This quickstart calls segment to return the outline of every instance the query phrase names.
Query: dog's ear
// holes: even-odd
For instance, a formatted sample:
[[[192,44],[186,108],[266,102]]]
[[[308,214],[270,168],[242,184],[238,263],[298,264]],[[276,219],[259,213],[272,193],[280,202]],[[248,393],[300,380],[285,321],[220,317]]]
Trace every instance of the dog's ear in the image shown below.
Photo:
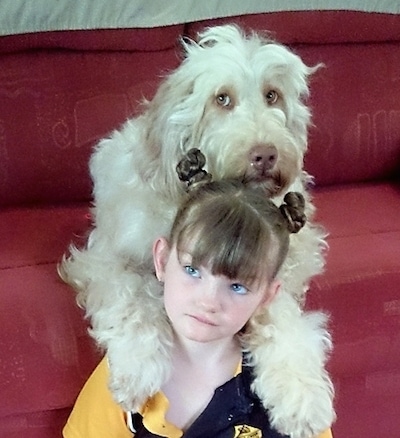
[[[179,39],[181,47],[182,45],[183,51],[183,57],[187,57],[189,54],[191,50],[191,48],[197,45],[196,41],[186,36],[184,36]]]
[[[226,43],[231,44],[235,41],[237,41],[241,38],[246,38],[244,32],[237,26],[233,24],[224,25],[211,27],[206,28],[205,30],[199,33],[197,39],[197,43],[200,47],[205,48],[212,47],[219,43]]]
[[[211,36],[206,38],[206,35],[209,30],[215,28],[210,28],[203,32],[198,34],[196,41],[188,37],[182,37],[180,41],[184,51],[186,57],[189,56],[192,51],[197,49],[201,49],[213,47],[217,42],[217,40]]]
[[[213,47],[220,43],[226,43],[230,44],[236,41],[240,38],[246,38],[245,34],[238,25],[231,24],[226,25],[216,26],[206,28],[197,34],[196,40],[186,37],[181,37],[181,43],[186,53],[189,54],[194,49],[205,49]]]

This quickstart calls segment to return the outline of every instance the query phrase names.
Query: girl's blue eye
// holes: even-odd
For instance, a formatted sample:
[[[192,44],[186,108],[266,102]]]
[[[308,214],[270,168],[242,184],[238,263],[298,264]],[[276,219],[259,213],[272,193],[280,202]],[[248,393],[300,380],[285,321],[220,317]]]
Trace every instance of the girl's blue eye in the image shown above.
[[[199,270],[189,265],[185,266],[184,267],[184,268],[187,274],[193,277],[198,278],[200,277],[200,274]]]
[[[233,283],[230,287],[233,292],[240,295],[243,295],[248,293],[248,289],[244,286],[238,283]]]

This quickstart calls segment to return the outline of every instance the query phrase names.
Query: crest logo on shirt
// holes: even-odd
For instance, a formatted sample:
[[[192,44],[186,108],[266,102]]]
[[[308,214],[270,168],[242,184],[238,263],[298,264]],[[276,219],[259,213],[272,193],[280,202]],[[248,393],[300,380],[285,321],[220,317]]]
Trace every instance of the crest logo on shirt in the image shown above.
[[[262,438],[262,433],[260,429],[251,426],[245,425],[238,425],[240,426],[235,426],[235,433],[234,438]]]

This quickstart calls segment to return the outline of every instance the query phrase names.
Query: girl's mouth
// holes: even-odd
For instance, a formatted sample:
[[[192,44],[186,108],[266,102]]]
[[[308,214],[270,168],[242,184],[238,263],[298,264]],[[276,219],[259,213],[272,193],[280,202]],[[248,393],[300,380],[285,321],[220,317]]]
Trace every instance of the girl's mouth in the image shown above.
[[[216,324],[212,321],[206,317],[201,315],[189,315],[190,317],[203,324],[211,326],[215,326],[218,324]]]

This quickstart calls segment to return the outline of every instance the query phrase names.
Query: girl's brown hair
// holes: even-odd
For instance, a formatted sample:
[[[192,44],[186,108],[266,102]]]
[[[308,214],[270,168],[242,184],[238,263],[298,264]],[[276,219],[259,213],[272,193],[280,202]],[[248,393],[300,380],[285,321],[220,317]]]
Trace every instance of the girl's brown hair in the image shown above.
[[[193,266],[207,266],[214,275],[222,275],[250,284],[258,280],[273,281],[287,254],[289,245],[289,233],[298,231],[304,223],[304,201],[301,195],[292,193],[287,195],[286,202],[279,208],[265,196],[265,192],[260,189],[248,186],[236,181],[208,181],[197,185],[189,191],[185,200],[178,211],[171,231],[170,240],[171,245],[176,245],[178,252],[190,252]]]

